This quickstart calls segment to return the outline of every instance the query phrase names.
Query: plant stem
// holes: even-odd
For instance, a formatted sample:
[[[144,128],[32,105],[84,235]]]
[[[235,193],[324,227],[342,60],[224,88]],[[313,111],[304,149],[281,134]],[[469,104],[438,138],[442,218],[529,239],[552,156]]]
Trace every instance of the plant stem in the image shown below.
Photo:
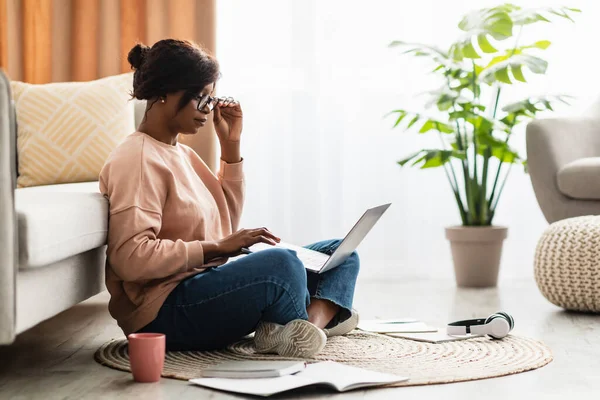
[[[465,211],[466,213],[466,223],[464,220],[462,224],[467,226],[471,224],[472,220],[471,212],[472,210],[472,203],[470,200],[470,188],[469,181],[470,179],[468,171],[468,160],[461,160],[464,181],[465,187],[465,194],[467,205],[469,209]],[[458,149],[462,151],[466,149],[463,144],[460,126],[458,120],[455,120],[456,130],[456,137]],[[453,111],[456,111],[455,107],[453,105]],[[465,145],[466,143],[466,135],[465,137]],[[466,150],[465,155],[466,157]],[[458,188],[458,181],[457,186]]]
[[[462,138],[459,125],[458,120],[455,120],[456,128],[456,135],[457,145],[458,149],[462,151],[464,149],[463,145]]]
[[[494,119],[496,118],[497,108],[498,107],[501,90],[501,86],[498,86],[496,94],[495,103],[494,107],[493,112],[492,118]]]
[[[491,156],[491,148],[487,147],[485,150],[483,165],[482,180],[481,184],[480,205],[480,220],[487,225],[487,221],[489,213],[488,207],[487,196],[487,179],[489,160]]]
[[[491,224],[491,220],[493,217],[493,212],[491,212],[491,206],[494,196],[502,165],[505,154],[505,149],[504,149],[501,157],[499,160],[499,164],[496,173],[490,196],[489,201],[487,202],[490,207],[488,211],[488,219],[487,224]],[[495,121],[498,106],[501,92],[501,86],[498,86],[496,93],[495,103],[492,117]],[[507,144],[509,135],[508,133],[505,142],[505,147]]]
[[[490,212],[488,218],[488,222],[490,225],[492,220],[495,213],[494,201],[496,205],[501,194],[503,188],[506,181],[506,177],[500,189],[496,198],[494,198],[497,186],[498,181],[501,171],[503,162],[508,144],[509,139],[513,129],[515,121],[514,121],[511,126],[504,143],[505,146],[502,152],[497,171],[495,177],[493,186],[488,203],[490,206]],[[521,24],[519,31],[515,40],[515,43],[510,55],[509,58],[513,56],[518,46],[521,35],[523,30],[523,26]],[[493,118],[495,120],[501,92],[501,86],[498,86],[495,102],[493,114]],[[506,176],[507,176],[512,166],[512,162],[511,162]]]
[[[454,191],[459,192],[459,188],[458,183],[453,165],[450,159],[450,169],[452,173],[453,179],[453,183],[451,180],[450,182],[451,186],[452,186]],[[440,141],[444,150],[447,149],[446,143],[443,140],[441,132],[438,129],[438,133]],[[460,204],[460,208],[464,210],[463,204],[460,195],[459,196]]]
[[[450,167],[452,174],[453,182],[447,170],[446,165],[443,165],[444,170],[447,178],[450,184],[455,197],[463,225],[465,225],[467,221],[466,214],[461,196],[458,187],[458,183],[452,162],[452,160],[449,161]],[[447,148],[446,144],[443,139],[443,138],[438,126],[438,135],[443,149]]]
[[[510,137],[510,133],[507,133],[507,136],[504,142],[504,146],[499,163],[497,171],[495,177],[493,186],[492,191],[490,195],[488,203],[491,207],[493,203],[498,181],[502,167],[503,161],[506,154],[506,150],[508,146],[508,142]],[[515,122],[513,122],[509,127],[511,133],[515,123]],[[501,192],[499,190],[497,197],[499,197]],[[509,168],[513,166],[511,161]]]
[[[463,172],[465,183],[465,190],[467,199],[468,211],[468,224],[472,226],[477,219],[477,215],[474,198],[473,182],[470,175],[469,170],[469,164],[468,159],[463,161]]]
[[[475,210],[473,198],[473,191],[471,177],[469,171],[468,148],[465,147],[464,150],[465,154],[465,158],[462,162],[464,183],[465,185],[465,192],[467,203],[468,208],[467,215],[467,225],[472,225],[475,218]],[[466,138],[466,131],[465,134],[465,145],[467,141]],[[457,123],[457,129],[458,127],[458,121]]]
[[[466,225],[467,221],[467,217],[458,188],[453,187],[452,181],[445,165],[443,165],[444,170],[447,178],[453,190],[453,191],[459,211],[461,219],[463,225]],[[453,176],[456,182],[456,177],[450,161]]]
[[[501,194],[507,181],[507,179],[509,175],[512,168],[513,163],[511,163],[504,178],[499,190],[498,195],[494,204],[493,203],[492,212],[496,213],[495,212],[496,208],[498,204]]]
[[[473,139],[472,137],[473,145],[473,181],[477,187],[478,184],[478,153],[477,132],[479,127],[473,126]],[[473,97],[474,95],[473,103],[476,104],[478,98],[476,94],[476,80],[477,78],[474,61],[472,59],[472,83]],[[475,204],[475,210],[478,210],[477,204]],[[472,112],[476,114],[475,108]],[[475,202],[478,202],[478,199],[475,199]],[[475,214],[479,214],[478,212]],[[480,215],[477,216],[480,217]]]

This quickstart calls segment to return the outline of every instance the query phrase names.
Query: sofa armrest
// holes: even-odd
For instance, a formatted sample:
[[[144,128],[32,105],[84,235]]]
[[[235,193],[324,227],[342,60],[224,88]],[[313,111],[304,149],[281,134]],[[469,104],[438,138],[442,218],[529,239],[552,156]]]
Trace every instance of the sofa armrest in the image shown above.
[[[560,192],[557,181],[558,171],[567,164],[581,158],[600,156],[600,119],[592,118],[563,118],[559,119],[550,119],[536,120],[528,124],[526,134],[528,165],[529,173],[537,200],[547,221],[551,223],[558,220],[575,216],[596,214],[600,213],[600,202],[571,199]]]
[[[16,129],[14,109],[8,78],[0,69],[0,344],[7,344],[14,341],[16,325],[16,276],[18,255],[17,228],[14,200],[17,173],[16,154]]]

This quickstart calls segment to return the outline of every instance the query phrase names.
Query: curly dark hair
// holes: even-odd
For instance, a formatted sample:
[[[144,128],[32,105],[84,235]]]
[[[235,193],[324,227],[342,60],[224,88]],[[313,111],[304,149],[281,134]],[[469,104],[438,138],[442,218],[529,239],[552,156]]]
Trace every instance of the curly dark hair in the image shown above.
[[[205,86],[218,80],[220,76],[219,67],[217,60],[197,44],[186,40],[166,39],[156,42],[151,48],[142,44],[137,44],[129,51],[128,60],[134,70],[133,88],[132,97],[142,100],[147,100],[182,90],[186,91],[181,99],[178,110],[182,109],[191,99],[198,95]]]

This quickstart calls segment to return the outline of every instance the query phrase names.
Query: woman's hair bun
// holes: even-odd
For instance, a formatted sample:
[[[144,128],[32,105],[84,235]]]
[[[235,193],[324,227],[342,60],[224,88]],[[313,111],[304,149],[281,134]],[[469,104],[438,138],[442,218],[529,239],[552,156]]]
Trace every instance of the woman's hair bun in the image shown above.
[[[133,68],[139,69],[146,57],[146,56],[150,49],[151,48],[142,44],[138,43],[130,50],[127,59]]]

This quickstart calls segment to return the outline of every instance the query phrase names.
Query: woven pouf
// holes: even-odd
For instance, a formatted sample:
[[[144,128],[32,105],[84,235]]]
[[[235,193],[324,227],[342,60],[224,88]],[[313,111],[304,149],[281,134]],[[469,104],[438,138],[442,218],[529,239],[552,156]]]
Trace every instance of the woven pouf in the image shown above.
[[[549,301],[558,306],[571,310],[594,312],[600,312],[600,216],[586,216],[562,220],[550,225],[539,241],[536,250],[534,268],[535,279],[541,292]]]

